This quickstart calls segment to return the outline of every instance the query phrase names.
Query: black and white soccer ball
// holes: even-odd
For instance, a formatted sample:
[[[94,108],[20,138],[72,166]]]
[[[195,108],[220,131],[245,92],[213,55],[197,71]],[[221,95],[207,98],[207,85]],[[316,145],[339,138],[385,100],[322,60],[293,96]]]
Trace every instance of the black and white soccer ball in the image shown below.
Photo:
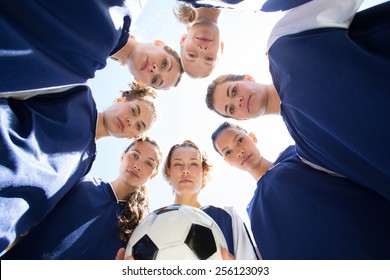
[[[136,259],[143,260],[221,260],[221,247],[227,248],[226,242],[222,232],[214,220],[208,215],[197,208],[185,205],[171,205],[159,209],[149,214],[135,229],[128,243],[126,250],[125,257],[132,256]]]

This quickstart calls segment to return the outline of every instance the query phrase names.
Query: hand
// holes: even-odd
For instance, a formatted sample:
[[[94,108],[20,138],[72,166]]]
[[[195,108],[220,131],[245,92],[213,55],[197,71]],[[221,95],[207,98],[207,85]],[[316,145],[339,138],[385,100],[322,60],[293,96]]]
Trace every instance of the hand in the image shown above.
[[[226,248],[222,248],[221,251],[222,259],[225,260],[235,260],[235,257],[231,254],[229,252]]]
[[[128,256],[126,259],[125,256],[125,250],[126,252],[125,248],[120,248],[117,253],[115,259],[116,260],[134,260],[134,257],[132,256]]]

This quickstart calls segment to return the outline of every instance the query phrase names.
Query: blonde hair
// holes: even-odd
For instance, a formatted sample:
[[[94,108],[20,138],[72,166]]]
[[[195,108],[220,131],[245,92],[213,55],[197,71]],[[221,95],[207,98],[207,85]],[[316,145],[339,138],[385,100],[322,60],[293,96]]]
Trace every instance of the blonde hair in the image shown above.
[[[184,4],[180,4],[174,11],[174,14],[179,22],[185,24],[187,30],[190,28],[191,24],[195,19],[196,17],[196,10],[189,5]]]

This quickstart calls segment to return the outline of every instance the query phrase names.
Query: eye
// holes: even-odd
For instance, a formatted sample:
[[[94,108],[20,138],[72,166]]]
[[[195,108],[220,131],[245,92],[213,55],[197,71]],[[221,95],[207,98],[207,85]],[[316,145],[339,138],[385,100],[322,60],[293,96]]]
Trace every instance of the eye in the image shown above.
[[[206,58],[205,56],[205,60],[208,61],[212,61],[215,59],[212,57],[207,56]]]
[[[158,79],[157,75],[153,76],[153,77],[151,81],[152,84],[155,84],[156,83]]]
[[[176,167],[181,167],[182,165],[182,163],[176,162],[176,164],[175,162],[173,166]]]
[[[133,158],[138,159],[139,157],[138,153],[132,152],[134,153],[130,153],[130,156]]]
[[[161,67],[162,69],[165,68],[167,64],[167,60],[165,59],[164,58],[161,64]]]
[[[136,129],[139,131],[141,131],[141,126],[138,122],[136,125]]]
[[[232,89],[232,95],[233,97],[237,95],[238,90],[236,86],[235,85]]]
[[[239,144],[243,142],[244,140],[243,136],[242,138],[241,136],[238,140],[238,142]]]
[[[146,161],[146,165],[149,167],[154,168],[154,166],[152,162],[150,161]]]
[[[227,157],[231,155],[232,151],[231,150],[227,150],[224,155],[226,156],[224,157]]]
[[[136,110],[132,107],[130,107],[131,112],[133,116],[136,116]]]
[[[196,162],[193,162],[192,161],[191,166],[196,166],[196,167],[200,165]]]
[[[188,53],[188,55],[190,58],[194,58],[197,56],[193,53]]]
[[[230,106],[229,107],[229,112],[232,116],[234,113],[234,106],[232,105]]]

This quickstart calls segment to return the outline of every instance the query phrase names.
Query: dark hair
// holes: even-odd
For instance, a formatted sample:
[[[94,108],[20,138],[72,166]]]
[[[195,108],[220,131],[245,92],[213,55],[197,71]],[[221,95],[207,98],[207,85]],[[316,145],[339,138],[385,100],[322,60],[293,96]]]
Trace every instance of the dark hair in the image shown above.
[[[203,172],[204,176],[204,180],[202,180],[202,188],[204,187],[211,178],[211,172],[212,166],[210,162],[209,163],[207,155],[204,151],[203,153],[196,144],[190,140],[186,140],[182,143],[173,145],[170,150],[166,158],[163,168],[163,175],[165,180],[169,182],[169,173],[171,166],[171,158],[173,153],[177,148],[184,147],[189,147],[193,148],[198,151],[201,157],[202,167]]]
[[[182,76],[184,72],[184,67],[183,67],[181,59],[179,55],[175,50],[170,47],[166,45],[165,44],[164,49],[168,54],[169,54],[173,56],[175,60],[179,63],[180,68],[180,72],[177,80],[173,87],[176,87],[178,85],[181,80]]]
[[[207,106],[210,110],[215,112],[223,117],[227,118],[231,118],[230,116],[226,116],[221,114],[215,110],[214,105],[214,93],[217,86],[225,82],[230,81],[239,81],[244,80],[245,75],[225,74],[227,75],[222,75],[213,80],[208,86],[205,101]]]
[[[245,130],[245,129],[238,125],[237,125],[227,121],[223,123],[212,133],[211,138],[213,145],[214,149],[221,155],[221,154],[218,150],[215,144],[216,140],[216,139],[222,131],[228,128],[235,128],[244,132],[247,134],[249,133]]]
[[[149,212],[149,203],[147,187],[143,185],[136,188],[129,196],[126,202],[122,203],[122,209],[121,214],[118,221],[119,230],[120,234],[120,238],[123,242],[127,242],[136,227],[140,222]],[[153,140],[148,137],[144,137],[134,141],[128,146],[124,152],[126,154],[136,143],[143,142],[147,142],[153,145],[157,153],[157,169],[161,162],[162,156],[160,148],[156,141]]]

